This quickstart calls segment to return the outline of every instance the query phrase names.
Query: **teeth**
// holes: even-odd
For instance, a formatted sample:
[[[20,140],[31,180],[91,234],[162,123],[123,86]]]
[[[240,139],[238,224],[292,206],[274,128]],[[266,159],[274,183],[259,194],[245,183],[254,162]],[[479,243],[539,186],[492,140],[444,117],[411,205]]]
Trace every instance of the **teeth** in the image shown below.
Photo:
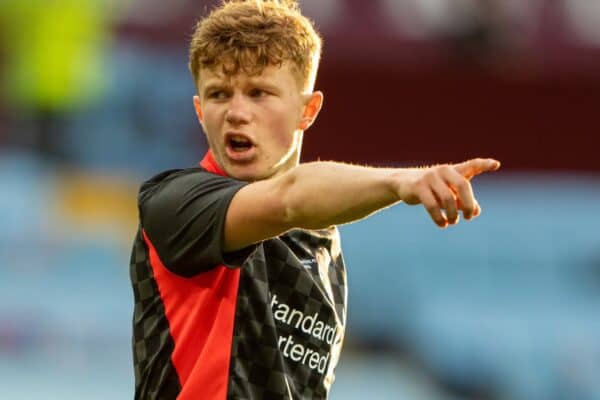
[[[243,145],[247,145],[251,142],[247,139],[243,137],[239,136],[233,136],[229,139],[235,144]]]
[[[243,152],[250,149],[252,146],[252,142],[245,137],[236,135],[231,135],[228,140],[231,147],[233,151],[238,152]]]

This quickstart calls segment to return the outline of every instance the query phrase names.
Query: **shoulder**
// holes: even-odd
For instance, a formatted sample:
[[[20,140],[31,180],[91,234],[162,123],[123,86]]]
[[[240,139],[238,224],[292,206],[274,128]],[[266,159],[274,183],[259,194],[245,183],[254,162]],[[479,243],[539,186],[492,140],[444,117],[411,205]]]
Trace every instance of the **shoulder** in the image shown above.
[[[185,169],[173,169],[164,171],[155,175],[141,184],[139,191],[139,201],[142,202],[167,186],[177,186],[190,184],[192,180],[205,179],[210,179],[212,174],[201,168],[189,168]]]
[[[189,168],[187,169],[178,169],[168,170],[158,174],[143,183],[140,187],[138,198],[138,206],[143,207],[157,202],[161,204],[179,201],[191,195],[196,197],[213,192],[232,187],[241,187],[246,183],[235,179],[214,174],[202,168]]]
[[[226,212],[233,196],[246,183],[227,177],[214,174],[202,168],[192,168],[181,170],[171,170],[158,174],[142,184],[139,192],[138,201],[140,224],[145,233],[153,244],[161,260],[168,269],[184,276],[189,276],[206,270],[223,263],[222,239]]]

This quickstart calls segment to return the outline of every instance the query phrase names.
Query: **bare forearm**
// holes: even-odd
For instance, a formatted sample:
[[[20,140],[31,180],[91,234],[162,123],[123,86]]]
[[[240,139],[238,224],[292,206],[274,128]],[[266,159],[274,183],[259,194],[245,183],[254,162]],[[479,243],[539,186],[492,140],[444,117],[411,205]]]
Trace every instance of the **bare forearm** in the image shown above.
[[[470,181],[473,176],[498,169],[499,162],[492,159],[474,159],[457,164],[450,164],[424,168],[390,169],[363,167],[331,162],[319,162],[303,164],[275,178],[255,182],[240,189],[233,198],[228,208],[225,225],[225,251],[232,251],[280,234],[292,228],[319,229],[362,219],[379,210],[401,201],[411,205],[423,204],[435,223],[442,228],[458,222],[458,211],[462,211],[466,220],[478,216],[481,210],[473,194]]]
[[[303,164],[281,176],[282,180],[286,186],[283,199],[289,224],[295,227],[310,229],[320,229],[333,225],[342,224],[362,219],[377,211],[400,201],[392,176],[398,176],[401,171],[389,169],[364,167],[332,162],[316,162]]]

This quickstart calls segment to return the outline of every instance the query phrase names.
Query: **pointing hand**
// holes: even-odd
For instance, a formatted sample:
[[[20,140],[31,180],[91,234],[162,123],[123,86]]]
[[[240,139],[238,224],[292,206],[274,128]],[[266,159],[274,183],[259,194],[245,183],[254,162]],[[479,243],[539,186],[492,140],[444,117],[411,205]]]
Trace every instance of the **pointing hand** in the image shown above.
[[[407,171],[406,179],[399,179],[398,194],[403,201],[410,205],[423,204],[435,223],[442,228],[458,223],[459,218],[458,210],[462,211],[464,218],[468,220],[478,216],[482,211],[474,195],[470,180],[476,175],[497,170],[500,166],[500,162],[494,159],[484,159],[478,158],[455,164],[448,164],[419,169],[411,169]]]

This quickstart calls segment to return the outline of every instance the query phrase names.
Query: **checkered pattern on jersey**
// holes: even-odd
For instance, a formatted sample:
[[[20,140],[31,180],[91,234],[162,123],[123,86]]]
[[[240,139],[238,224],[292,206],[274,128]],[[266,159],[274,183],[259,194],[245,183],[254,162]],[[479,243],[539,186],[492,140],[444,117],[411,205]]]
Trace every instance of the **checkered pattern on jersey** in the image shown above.
[[[175,399],[182,388],[171,360],[171,355],[174,348],[174,343],[170,335],[169,328],[164,309],[152,271],[149,260],[147,247],[139,230],[132,251],[130,267],[130,274],[134,295],[133,334],[132,341],[135,379],[135,399],[151,400],[156,399]]]
[[[326,251],[331,260],[322,260],[318,259],[319,273],[328,275],[329,285],[336,310],[338,316],[342,317],[342,321],[345,326],[347,293],[346,278],[346,271],[344,265],[343,256],[341,252],[339,234],[337,228],[332,228],[331,230],[313,231],[304,231],[300,230],[292,231],[290,235],[282,237],[296,253],[308,255],[321,254]],[[321,281],[327,281],[327,278],[322,278]],[[311,268],[311,271],[316,272],[317,270]]]
[[[332,249],[339,249],[337,230],[313,232],[295,230],[281,237],[263,242],[243,266],[239,285],[228,395],[228,399],[325,399],[329,393],[326,378],[333,379],[332,370],[328,364],[338,360],[331,353],[339,353],[345,324],[345,299],[346,283],[344,265],[339,250],[332,253]],[[337,328],[338,333],[330,343],[292,323],[288,323],[275,313],[282,304],[307,316],[312,316],[328,326]],[[327,368],[312,368],[307,356],[298,362],[290,356],[293,345],[301,345],[307,355],[317,353],[321,358],[328,355]],[[283,344],[290,342],[287,348]]]

